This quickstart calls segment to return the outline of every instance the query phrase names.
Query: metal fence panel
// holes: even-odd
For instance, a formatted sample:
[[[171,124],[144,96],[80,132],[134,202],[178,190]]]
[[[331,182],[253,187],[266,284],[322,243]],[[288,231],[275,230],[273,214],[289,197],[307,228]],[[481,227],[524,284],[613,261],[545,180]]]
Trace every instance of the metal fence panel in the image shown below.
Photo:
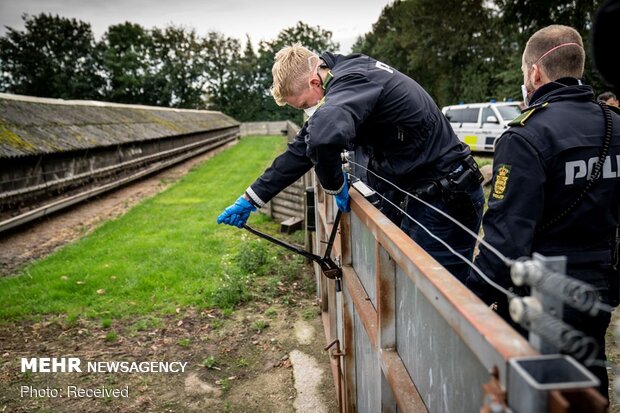
[[[340,343],[344,343],[344,324],[343,303],[343,299],[342,294],[336,294],[336,310],[335,308],[336,313],[337,337]]]
[[[373,305],[376,309],[376,267],[375,244],[375,240],[372,234],[362,223],[357,216],[351,214],[351,231],[352,253],[352,265],[357,274]]]
[[[396,273],[396,320],[397,350],[430,412],[478,412],[483,401],[482,384],[489,380],[489,373],[460,338],[406,274],[398,267]]]
[[[352,210],[341,222],[332,258],[343,263],[343,287],[341,293],[335,293],[334,282],[322,276],[320,284],[323,310],[330,312],[322,318],[329,323],[326,329],[328,342],[338,339],[343,353],[332,353],[332,359],[342,356],[340,370],[332,363],[343,392],[340,405],[342,412],[418,413],[423,412],[475,412],[500,408],[505,402],[522,398],[523,390],[508,394],[508,362],[516,358],[537,356],[536,351],[515,331],[358,193],[351,191]],[[319,205],[317,241],[324,241],[333,221],[334,204],[317,189],[317,199],[324,200]],[[568,413],[577,394],[567,392],[567,397],[555,390],[549,393],[549,400],[555,404],[549,411]],[[587,411],[603,413],[605,401],[595,400],[594,389],[586,389],[577,396],[581,405],[588,406]]]
[[[372,413],[381,411],[381,371],[378,360],[377,355],[373,350],[370,341],[362,323],[357,313],[354,313],[355,335],[355,356],[357,391],[357,413]]]

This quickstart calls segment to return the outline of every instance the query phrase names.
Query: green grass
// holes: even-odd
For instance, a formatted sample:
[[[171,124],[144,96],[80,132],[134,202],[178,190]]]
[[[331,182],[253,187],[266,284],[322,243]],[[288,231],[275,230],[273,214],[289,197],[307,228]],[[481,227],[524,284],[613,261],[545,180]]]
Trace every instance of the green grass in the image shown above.
[[[241,276],[239,268],[231,270],[230,257],[234,258],[247,238],[246,232],[236,228],[216,224],[216,216],[237,198],[286,146],[283,137],[264,137],[259,139],[246,139],[191,171],[181,180],[160,194],[143,202],[118,219],[106,223],[86,237],[29,266],[20,274],[0,280],[0,320],[9,320],[45,314],[63,314],[70,318],[86,317],[110,320],[130,315],[143,315],[151,313],[172,314],[177,307],[188,306],[207,307],[217,303],[214,292],[220,291],[223,279]],[[246,251],[244,266],[265,258],[263,250],[253,255]],[[252,213],[252,222],[260,224],[268,219]]]
[[[189,338],[183,338],[179,340],[178,339],[177,343],[179,346],[184,347],[189,347],[191,344],[191,339]]]
[[[211,369],[218,366],[218,362],[216,358],[213,356],[209,356],[209,357],[203,360],[202,363],[203,366],[208,368]]]
[[[264,330],[269,326],[269,323],[267,321],[263,320],[255,320],[252,325],[255,330],[259,333],[260,333]]]
[[[486,165],[492,164],[493,156],[492,152],[491,154],[485,154],[483,155],[479,154],[475,156],[475,159],[478,164],[479,167],[482,167]]]

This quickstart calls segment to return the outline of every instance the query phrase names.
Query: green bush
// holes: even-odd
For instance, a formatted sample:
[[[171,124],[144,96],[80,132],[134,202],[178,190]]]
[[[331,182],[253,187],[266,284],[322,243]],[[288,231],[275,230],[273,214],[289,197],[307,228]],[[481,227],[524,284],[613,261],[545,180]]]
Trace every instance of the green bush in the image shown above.
[[[227,273],[221,278],[220,287],[211,294],[211,303],[218,308],[227,309],[232,309],[236,305],[246,302],[250,297],[250,293],[248,286],[250,280],[248,276],[235,272]]]
[[[299,255],[290,254],[286,256],[279,257],[278,264],[275,268],[275,272],[281,280],[287,282],[291,282],[299,277],[298,275],[303,265],[305,258]]]
[[[252,241],[242,244],[236,256],[236,263],[240,270],[247,274],[265,275],[267,269],[265,265],[268,260],[268,250],[263,241],[257,240],[256,241]]]

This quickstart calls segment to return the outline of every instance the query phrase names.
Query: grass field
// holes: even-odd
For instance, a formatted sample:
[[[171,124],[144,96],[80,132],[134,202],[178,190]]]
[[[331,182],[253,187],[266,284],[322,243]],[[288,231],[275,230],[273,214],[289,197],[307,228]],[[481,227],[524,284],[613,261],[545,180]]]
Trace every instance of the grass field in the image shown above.
[[[239,229],[216,224],[216,216],[237,198],[286,146],[283,137],[262,137],[258,139],[244,139],[237,145],[194,169],[181,180],[163,192],[139,205],[120,218],[106,223],[84,238],[29,266],[20,274],[0,280],[0,320],[11,320],[46,314],[66,315],[68,319],[81,317],[98,318],[104,320],[117,319],[129,315],[142,315],[153,312],[165,314],[174,312],[179,306],[211,306],[230,307],[247,293],[243,284],[251,282],[250,275],[279,259],[273,249]],[[268,220],[258,214],[251,214],[254,225],[269,226]]]

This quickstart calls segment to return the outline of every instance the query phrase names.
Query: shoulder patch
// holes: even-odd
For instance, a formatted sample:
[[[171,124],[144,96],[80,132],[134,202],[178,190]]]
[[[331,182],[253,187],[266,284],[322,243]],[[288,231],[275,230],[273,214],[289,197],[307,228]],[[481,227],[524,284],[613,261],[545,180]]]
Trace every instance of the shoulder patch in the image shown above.
[[[550,104],[546,101],[545,103],[538,105],[532,107],[522,113],[514,119],[507,125],[511,126],[525,126],[525,123],[534,113],[543,109]]]
[[[504,196],[508,183],[510,173],[511,169],[511,165],[505,164],[500,164],[497,170],[497,173],[494,180],[493,189],[491,197],[495,199],[502,200]]]

